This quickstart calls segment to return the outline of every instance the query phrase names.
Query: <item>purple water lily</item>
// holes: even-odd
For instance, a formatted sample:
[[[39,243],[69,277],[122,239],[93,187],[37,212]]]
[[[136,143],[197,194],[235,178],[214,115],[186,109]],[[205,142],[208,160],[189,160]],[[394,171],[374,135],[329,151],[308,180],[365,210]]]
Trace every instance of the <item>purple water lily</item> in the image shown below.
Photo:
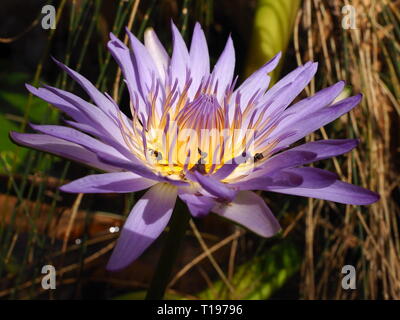
[[[344,88],[344,82],[339,82],[317,93],[313,96],[290,105],[317,72],[317,64],[309,62],[291,72],[269,89],[270,73],[278,64],[280,53],[268,62],[236,88],[234,76],[235,54],[232,39],[228,39],[226,46],[211,72],[207,43],[200,25],[196,23],[189,51],[178,29],[172,24],[173,54],[169,56],[152,29],[145,32],[144,45],[128,31],[131,49],[112,34],[108,47],[121,69],[130,95],[131,119],[124,115],[110,96],[100,92],[85,78],[61,63],[55,62],[81,85],[93,102],[92,104],[69,92],[48,86],[37,89],[27,84],[29,91],[67,114],[73,120],[65,120],[68,126],[48,125],[31,125],[39,134],[10,133],[16,143],[80,162],[106,172],[87,176],[60,187],[64,192],[83,193],[126,193],[150,188],[134,206],[125,224],[107,267],[110,271],[122,269],[138,258],[161,233],[169,222],[177,197],[184,201],[195,218],[213,212],[233,221],[264,237],[271,237],[280,230],[280,225],[262,198],[250,190],[260,190],[328,200],[346,204],[365,205],[377,201],[379,196],[374,192],[340,181],[335,173],[304,165],[346,153],[355,148],[359,140],[323,140],[305,143],[289,149],[293,143],[348,112],[360,102],[361,94],[334,102]],[[207,129],[218,135],[202,135]],[[248,132],[252,132],[251,139],[245,138]]]

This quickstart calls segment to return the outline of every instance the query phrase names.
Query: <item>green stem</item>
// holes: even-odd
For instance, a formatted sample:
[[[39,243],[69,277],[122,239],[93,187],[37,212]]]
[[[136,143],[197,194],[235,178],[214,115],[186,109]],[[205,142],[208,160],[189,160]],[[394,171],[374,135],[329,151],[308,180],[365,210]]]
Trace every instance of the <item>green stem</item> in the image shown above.
[[[181,244],[186,232],[190,218],[190,215],[185,204],[178,199],[178,201],[172,216],[169,226],[169,231],[166,237],[162,251],[146,296],[146,300],[159,300],[163,299],[165,291],[169,282],[172,270],[177,257],[180,250]]]

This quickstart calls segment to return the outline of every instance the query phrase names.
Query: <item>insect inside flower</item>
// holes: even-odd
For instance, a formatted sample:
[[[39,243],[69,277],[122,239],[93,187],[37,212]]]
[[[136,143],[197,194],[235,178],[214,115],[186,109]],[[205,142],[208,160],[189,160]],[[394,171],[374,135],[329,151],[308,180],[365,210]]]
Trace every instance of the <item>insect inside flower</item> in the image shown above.
[[[126,116],[111,97],[98,91],[87,79],[61,63],[57,62],[88,94],[93,104],[69,92],[48,86],[37,89],[28,85],[28,90],[67,114],[73,120],[66,120],[66,126],[46,125],[31,125],[40,134],[11,133],[12,139],[17,143],[83,163],[106,172],[84,177],[60,187],[64,192],[89,193],[133,192],[150,188],[134,206],[125,224],[108,265],[109,270],[117,270],[125,267],[142,254],[161,233],[170,219],[177,197],[184,201],[193,217],[201,217],[213,212],[233,221],[264,237],[269,237],[279,232],[280,226],[263,199],[251,190],[261,190],[328,200],[348,204],[365,205],[377,201],[379,197],[376,193],[338,180],[337,174],[305,165],[349,152],[359,143],[355,139],[313,141],[290,148],[293,143],[348,112],[360,102],[361,94],[333,102],[344,89],[344,82],[338,82],[308,98],[291,105],[294,100],[312,79],[317,70],[317,64],[309,62],[292,71],[270,88],[270,73],[277,65],[280,58],[278,54],[238,86],[234,76],[235,56],[233,42],[230,37],[215,66],[211,70],[206,39],[200,25],[196,23],[189,51],[178,29],[172,23],[173,53],[169,56],[153,30],[147,30],[143,44],[127,30],[130,40],[130,49],[112,34],[108,48],[122,70],[125,82],[129,91],[131,115]]]

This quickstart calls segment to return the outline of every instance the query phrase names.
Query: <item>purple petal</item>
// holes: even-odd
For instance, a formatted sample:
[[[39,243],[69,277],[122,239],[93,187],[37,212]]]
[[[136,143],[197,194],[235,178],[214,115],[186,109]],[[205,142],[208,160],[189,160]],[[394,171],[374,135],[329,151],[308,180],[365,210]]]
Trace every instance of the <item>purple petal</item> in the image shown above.
[[[119,168],[127,170],[152,180],[160,181],[160,177],[153,173],[150,169],[139,163],[135,163],[130,160],[119,157],[109,153],[99,151],[95,154],[97,154],[98,158],[103,162]]]
[[[171,59],[170,70],[169,69],[171,79],[178,79],[178,88],[182,91],[185,85],[187,76],[187,71],[189,67],[189,53],[186,45],[179,31],[173,22],[171,20],[171,24],[173,39],[173,51]]]
[[[146,47],[127,29],[126,30],[128,34],[133,52],[134,58],[134,65],[136,72],[136,80],[138,84],[138,88],[141,94],[143,99],[146,100],[153,81],[159,78],[159,73],[157,68],[153,60]]]
[[[281,141],[278,145],[278,147],[287,146],[295,142],[318,129],[338,118],[352,109],[361,101],[362,95],[360,94],[342,100],[334,105],[324,108],[306,116],[306,117],[300,119],[291,125],[290,128],[291,131],[295,131],[297,133]],[[278,135],[289,128],[283,127],[278,126],[278,128],[274,130],[273,135],[271,135],[271,139]]]
[[[18,144],[36,149],[79,162],[98,169],[112,172],[121,170],[121,168],[110,165],[101,162],[94,153],[76,144],[44,134],[26,134],[14,132],[10,132],[10,135],[13,141]]]
[[[167,72],[170,59],[164,47],[161,43],[159,39],[153,29],[151,27],[145,31],[144,38],[145,47],[146,47],[154,62],[158,70],[162,83],[164,83]]]
[[[231,185],[238,188],[241,190],[252,190],[263,189],[264,186],[271,184],[275,184],[273,176],[278,173],[283,169],[291,168],[312,162],[315,158],[316,154],[312,152],[302,151],[295,151],[289,150],[276,155],[269,159],[254,171],[240,181]],[[292,177],[288,177],[288,183],[294,184],[298,182],[299,177],[294,176]]]
[[[217,92],[218,101],[221,102],[224,96],[226,88],[231,84],[234,75],[235,63],[235,52],[231,36],[229,36],[225,47],[215,66],[213,70],[213,74],[215,77],[215,79],[218,83],[218,94]]]
[[[98,131],[97,131],[91,126],[84,123],[67,120],[63,119],[64,122],[70,126],[83,132],[88,133],[91,135],[96,136],[98,136]]]
[[[130,96],[131,101],[135,101],[137,97],[137,102],[132,106],[140,113],[147,114],[147,110],[144,103],[143,99],[141,95],[135,95],[136,92],[140,92],[140,79],[132,57],[131,53],[126,45],[111,33],[110,35],[111,39],[108,43],[108,48],[122,71]]]
[[[192,79],[193,80],[191,86],[189,90],[189,97],[193,97],[197,90],[203,77],[209,75],[210,71],[210,67],[209,54],[207,43],[205,36],[200,24],[196,23],[193,34],[190,49],[190,67]]]
[[[254,173],[258,176],[268,174],[287,168],[299,166],[308,163],[312,162],[316,157],[316,153],[308,151],[298,151],[288,150],[274,156],[267,160],[262,165],[262,169]]]
[[[371,204],[379,200],[380,196],[376,193],[371,191],[351,184],[336,180],[335,182],[326,187],[322,188],[304,188],[300,187],[288,188],[265,188],[271,191],[286,194],[295,195],[320,199],[328,200],[336,202],[345,204],[362,205],[366,205]]]
[[[278,64],[281,57],[281,51],[269,61],[256,71],[243,82],[239,88],[235,90],[235,92],[232,97],[233,102],[236,93],[240,92],[241,98],[241,103],[242,111],[247,105],[251,97],[259,90],[262,95],[268,88],[271,77],[267,74],[273,71]]]
[[[121,131],[116,122],[107,115],[100,109],[77,96],[69,92],[59,89],[48,86],[46,86],[45,89],[56,95],[68,103],[72,105],[81,111],[89,121],[84,121],[84,123],[91,126],[97,132],[96,136],[112,144],[112,142],[116,142],[120,145],[125,145],[124,139],[121,134]],[[47,101],[45,95],[40,97]],[[74,119],[78,122],[81,122],[81,119]]]
[[[56,64],[62,69],[67,72],[69,76],[75,80],[87,93],[95,103],[98,107],[110,115],[115,115],[115,108],[105,96],[88,80],[80,74],[53,58]]]
[[[300,66],[289,73],[281,79],[273,86],[267,91],[266,95],[266,99],[271,96],[272,96],[282,88],[293,82],[303,71],[311,66],[312,62],[308,62],[301,66]]]
[[[268,175],[253,179],[251,179],[234,183],[231,185],[240,190],[264,190],[269,187],[280,188],[295,187],[301,185],[303,181],[303,179],[301,175],[286,170],[284,171],[280,171],[272,175]]]
[[[236,191],[232,189],[227,185],[209,176],[205,176],[200,173],[196,171],[191,175],[188,177],[193,176],[194,180],[198,182],[207,192],[219,198],[220,199],[222,199],[230,201],[236,196]]]
[[[327,187],[334,183],[338,178],[338,174],[317,168],[311,167],[302,167],[298,168],[284,169],[284,173],[294,174],[301,177],[301,183],[296,185],[295,187],[303,188],[318,189]],[[288,187],[294,187],[293,185]],[[276,186],[271,186],[274,187]]]
[[[136,80],[136,74],[131,55],[129,50],[127,46],[114,35],[111,33],[110,35],[111,39],[107,45],[109,50],[121,69],[123,73],[124,77],[127,81],[128,85],[134,90],[138,90],[138,86]]]
[[[50,87],[46,88],[53,93],[64,99],[78,108],[92,121],[84,124],[90,125],[93,129],[93,130],[88,131],[98,137],[108,145],[111,146],[117,150],[123,155],[135,163],[138,163],[138,161],[127,147],[124,138],[122,137],[121,130],[117,123],[108,116],[104,114],[102,110],[92,105],[78,97],[66,91]],[[122,120],[124,121],[125,125],[129,127],[129,122],[126,117],[126,116],[121,113]],[[113,103],[111,99],[109,103]]]
[[[271,211],[265,203],[263,199],[253,192],[247,191],[240,191],[233,202],[226,204],[219,204],[214,207],[212,211],[226,218],[236,222],[242,225],[257,234],[264,237],[271,237],[280,231],[281,227]]]
[[[35,125],[31,124],[31,127],[40,132],[81,145],[82,146],[99,155],[100,154],[104,157],[105,155],[123,162],[129,161],[132,166],[136,168],[134,172],[139,174],[144,172],[149,173],[148,169],[144,167],[143,163],[139,160],[129,151],[124,146],[117,144],[111,140],[107,140],[111,145],[102,142],[74,129],[68,127],[52,125]],[[149,176],[153,178],[153,175]]]
[[[211,175],[214,179],[218,180],[222,180],[229,176],[237,167],[240,164],[237,162],[232,161],[232,163],[224,163],[215,173]]]
[[[25,86],[29,92],[38,97],[53,105],[60,110],[64,112],[75,120],[81,122],[87,123],[88,119],[85,114],[80,111],[80,110],[70,103],[45,88],[36,88],[26,83]]]
[[[326,88],[319,91],[314,95],[300,101],[289,108],[285,112],[290,114],[287,118],[280,123],[280,127],[287,126],[296,122],[300,119],[304,118],[308,115],[328,106],[338,97],[343,90],[345,85],[345,81],[341,81],[331,86]]]
[[[108,270],[114,271],[122,269],[126,267],[141,255],[161,233],[169,222],[176,201],[177,193],[177,188],[167,184],[157,184],[149,189],[133,208],[123,228],[120,236],[107,266]]]
[[[117,151],[117,150],[110,146],[94,138],[75,129],[67,127],[55,125],[39,125],[29,124],[33,129],[40,132],[57,138],[66,140],[70,142],[78,144],[86,148],[95,153],[100,152],[111,154],[116,157],[120,157],[121,159],[128,160]]]
[[[299,75],[291,82],[287,84],[278,90],[269,90],[261,100],[260,98],[260,105],[267,104],[267,111],[264,116],[265,118],[270,117],[274,118],[277,114],[281,114],[297,96],[301,93],[311,80],[314,76],[317,71],[318,63],[311,63],[309,66],[305,67]]]
[[[312,160],[313,162],[337,156],[348,152],[355,148],[358,145],[359,141],[358,139],[330,139],[326,140],[322,140],[310,142],[301,145],[289,150],[294,151],[301,151],[312,152],[316,154],[316,158]]]
[[[196,194],[192,192],[185,190],[186,188],[180,188],[178,194],[181,200],[185,202],[188,207],[190,212],[192,216],[197,217],[202,217],[208,214],[215,205],[216,203],[215,199],[201,194]]]
[[[62,186],[60,189],[65,192],[78,193],[126,193],[139,191],[148,188],[157,183],[157,181],[147,179],[135,174],[131,172],[118,172],[114,173],[110,173],[90,175],[76,180]]]

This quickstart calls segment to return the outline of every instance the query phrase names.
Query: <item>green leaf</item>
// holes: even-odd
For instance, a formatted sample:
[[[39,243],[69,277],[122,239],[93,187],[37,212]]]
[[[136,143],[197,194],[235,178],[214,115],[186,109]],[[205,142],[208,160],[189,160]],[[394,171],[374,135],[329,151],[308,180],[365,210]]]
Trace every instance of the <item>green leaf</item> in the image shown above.
[[[200,293],[199,297],[203,299],[229,299],[233,298],[237,299],[258,300],[268,299],[279,289],[284,285],[291,276],[299,270],[301,261],[301,257],[296,247],[291,242],[283,241],[273,247],[263,254],[255,257],[255,258],[237,267],[236,271],[232,279],[232,284],[236,291],[232,293],[229,292],[222,281],[215,282],[213,286]]]
[[[29,97],[29,93],[16,93],[12,92],[0,91],[0,100],[2,104],[5,103],[9,106],[10,112],[13,115],[19,116],[23,118],[28,101]],[[36,97],[32,97],[32,104],[28,116],[28,120],[37,123],[42,123],[44,119],[48,119],[49,111],[53,111],[50,107],[46,102]],[[52,112],[50,118],[47,122],[56,122],[56,116],[54,112]]]
[[[255,12],[254,23],[250,48],[245,72],[247,77],[264,64],[279,52],[282,51],[283,57],[291,37],[296,16],[298,10],[300,5],[300,0],[281,1],[273,0],[258,0]],[[272,79],[271,83],[274,83],[279,75],[282,61],[272,74]]]

